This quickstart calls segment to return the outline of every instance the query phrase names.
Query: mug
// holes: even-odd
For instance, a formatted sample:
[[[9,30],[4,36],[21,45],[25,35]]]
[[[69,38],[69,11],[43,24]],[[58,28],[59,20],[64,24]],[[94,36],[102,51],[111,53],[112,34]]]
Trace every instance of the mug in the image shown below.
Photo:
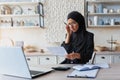
[[[22,47],[24,46],[24,41],[16,41],[15,44],[15,46]]]
[[[107,8],[103,8],[103,13],[108,13],[108,9]]]
[[[117,9],[117,13],[120,13],[120,9]]]
[[[110,13],[114,13],[114,9],[110,9],[109,12]]]

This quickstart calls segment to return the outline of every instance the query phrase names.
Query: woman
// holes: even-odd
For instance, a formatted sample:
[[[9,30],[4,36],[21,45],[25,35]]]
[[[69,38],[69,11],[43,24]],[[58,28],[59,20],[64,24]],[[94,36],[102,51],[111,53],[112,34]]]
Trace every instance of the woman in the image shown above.
[[[87,31],[86,30],[85,22],[84,18],[79,12],[75,11],[74,11],[70,13],[69,13],[67,18],[66,29],[67,32],[65,41],[62,44],[62,45],[66,50],[68,54],[67,53],[66,58],[61,64],[84,64],[86,63],[91,59],[93,51],[94,51],[94,34]]]

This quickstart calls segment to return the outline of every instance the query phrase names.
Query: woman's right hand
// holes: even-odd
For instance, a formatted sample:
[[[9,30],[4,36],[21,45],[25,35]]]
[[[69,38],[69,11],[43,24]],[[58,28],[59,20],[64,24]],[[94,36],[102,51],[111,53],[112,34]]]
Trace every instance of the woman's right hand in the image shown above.
[[[71,31],[69,26],[67,25],[66,24],[66,29],[67,35],[71,35],[72,33],[72,31]]]
[[[70,41],[70,37],[72,33],[72,31],[71,31],[69,26],[67,25],[66,24],[66,29],[67,35],[65,41],[65,42],[67,45]]]

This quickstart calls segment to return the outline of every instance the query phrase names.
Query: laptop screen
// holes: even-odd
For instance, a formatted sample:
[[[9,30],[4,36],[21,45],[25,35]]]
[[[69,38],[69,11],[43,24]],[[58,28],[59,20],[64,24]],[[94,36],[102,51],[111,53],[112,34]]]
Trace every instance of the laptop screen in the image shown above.
[[[10,75],[15,76],[27,78],[31,78],[31,75],[30,74],[28,65],[23,51],[21,47],[0,47],[0,74]]]

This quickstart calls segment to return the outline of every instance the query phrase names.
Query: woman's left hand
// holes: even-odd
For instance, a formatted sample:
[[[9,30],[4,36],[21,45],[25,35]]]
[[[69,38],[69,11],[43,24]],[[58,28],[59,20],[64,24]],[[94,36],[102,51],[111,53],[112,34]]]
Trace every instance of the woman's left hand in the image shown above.
[[[80,59],[80,53],[69,53],[71,54],[67,54],[66,58],[69,59],[73,60],[74,59]]]

